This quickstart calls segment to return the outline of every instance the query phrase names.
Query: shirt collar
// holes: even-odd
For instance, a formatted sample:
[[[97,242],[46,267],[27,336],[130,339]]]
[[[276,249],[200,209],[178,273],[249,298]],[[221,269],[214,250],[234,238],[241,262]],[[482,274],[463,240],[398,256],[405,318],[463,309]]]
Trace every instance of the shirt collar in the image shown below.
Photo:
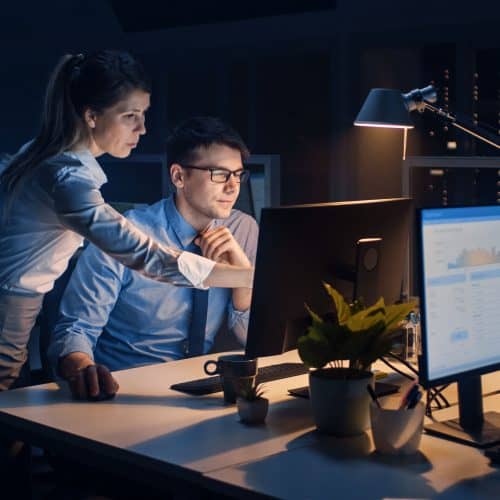
[[[198,234],[198,231],[186,221],[178,211],[175,204],[175,195],[173,194],[166,199],[165,206],[165,213],[177,238],[183,249],[193,249],[194,240]],[[217,220],[211,221],[210,227],[213,227]]]

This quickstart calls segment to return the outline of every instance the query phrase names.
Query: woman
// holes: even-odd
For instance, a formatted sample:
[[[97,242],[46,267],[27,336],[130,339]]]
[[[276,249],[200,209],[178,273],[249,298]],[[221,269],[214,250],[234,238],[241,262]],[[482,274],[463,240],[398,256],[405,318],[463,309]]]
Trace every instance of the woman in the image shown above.
[[[53,72],[48,85],[40,130],[36,137],[19,151],[7,164],[0,177],[0,389],[8,389],[15,382],[26,359],[29,335],[41,307],[43,295],[51,289],[55,280],[63,273],[71,256],[82,243],[85,238],[125,265],[153,279],[180,286],[207,287],[251,287],[252,270],[217,263],[196,255],[160,246],[104,202],[99,189],[107,179],[95,158],[105,153],[122,158],[127,157],[145,132],[145,114],[149,106],[150,85],[140,64],[127,53],[114,51],[100,51],[89,56],[65,55]]]

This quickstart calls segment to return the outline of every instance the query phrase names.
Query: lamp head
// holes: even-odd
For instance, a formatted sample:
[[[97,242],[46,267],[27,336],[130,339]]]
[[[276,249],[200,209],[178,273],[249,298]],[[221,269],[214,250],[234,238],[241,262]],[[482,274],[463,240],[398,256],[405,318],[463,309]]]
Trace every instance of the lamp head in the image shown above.
[[[402,128],[413,128],[414,125],[410,119],[407,108],[404,101],[403,96],[399,90],[375,88],[370,91],[354,123],[357,126],[379,127]]]
[[[401,94],[399,90],[383,89],[372,89],[368,95],[354,123],[359,126],[403,128],[403,129],[414,128],[409,118],[409,112],[416,110],[420,111],[429,110],[461,130],[476,138],[494,147],[499,149],[498,136],[475,125],[471,126],[458,121],[456,117],[444,110],[430,105],[437,101],[437,93],[433,85],[420,89],[415,89],[405,94]],[[406,130],[404,135],[406,139]]]
[[[428,86],[422,89],[415,89],[403,95],[399,90],[387,89],[372,89],[369,93],[353,125],[360,126],[402,128],[413,128],[414,126],[409,116],[409,112],[416,110],[423,111],[425,107],[425,103],[434,103],[437,99],[437,92],[433,86]]]

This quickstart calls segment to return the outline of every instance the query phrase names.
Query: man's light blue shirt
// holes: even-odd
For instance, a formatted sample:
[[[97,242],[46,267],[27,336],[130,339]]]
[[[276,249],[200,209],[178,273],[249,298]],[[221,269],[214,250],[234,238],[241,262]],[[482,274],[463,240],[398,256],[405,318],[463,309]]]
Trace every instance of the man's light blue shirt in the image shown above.
[[[58,320],[55,326],[49,351],[50,359],[55,369],[59,358],[76,351],[86,353],[97,362],[105,365],[113,371],[140,365],[184,358],[191,318],[193,289],[172,286],[149,279],[121,265],[91,244],[81,255],[62,298]],[[138,227],[161,243],[181,249],[193,251],[195,247],[193,241],[197,234],[196,230],[186,222],[177,210],[173,196],[145,208],[130,211],[127,215]],[[204,351],[208,352],[218,331],[227,315],[227,325],[243,346],[246,340],[249,311],[236,311],[232,306],[232,289],[210,288]],[[211,227],[226,226],[254,265],[257,244],[258,228],[254,218],[234,209],[229,218],[214,220]]]

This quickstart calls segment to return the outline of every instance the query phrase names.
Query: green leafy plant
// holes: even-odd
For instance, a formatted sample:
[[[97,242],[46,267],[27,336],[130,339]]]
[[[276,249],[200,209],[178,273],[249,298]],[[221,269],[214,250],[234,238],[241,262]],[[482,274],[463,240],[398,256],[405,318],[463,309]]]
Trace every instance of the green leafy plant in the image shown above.
[[[262,398],[264,391],[262,384],[255,384],[250,380],[245,380],[241,385],[238,392],[238,396],[248,401],[254,401]]]
[[[346,302],[340,293],[327,283],[322,283],[333,302],[336,310],[336,318],[323,319],[306,305],[312,321],[305,335],[298,339],[298,351],[302,360],[307,366],[320,369],[329,363],[331,367],[340,367],[344,360],[348,360],[350,368],[362,370],[367,370],[372,363],[390,351],[394,337],[401,322],[415,307],[415,303],[407,303],[391,305],[386,305],[382,297],[376,303],[369,307],[365,307],[362,303],[357,302],[351,305]]]

